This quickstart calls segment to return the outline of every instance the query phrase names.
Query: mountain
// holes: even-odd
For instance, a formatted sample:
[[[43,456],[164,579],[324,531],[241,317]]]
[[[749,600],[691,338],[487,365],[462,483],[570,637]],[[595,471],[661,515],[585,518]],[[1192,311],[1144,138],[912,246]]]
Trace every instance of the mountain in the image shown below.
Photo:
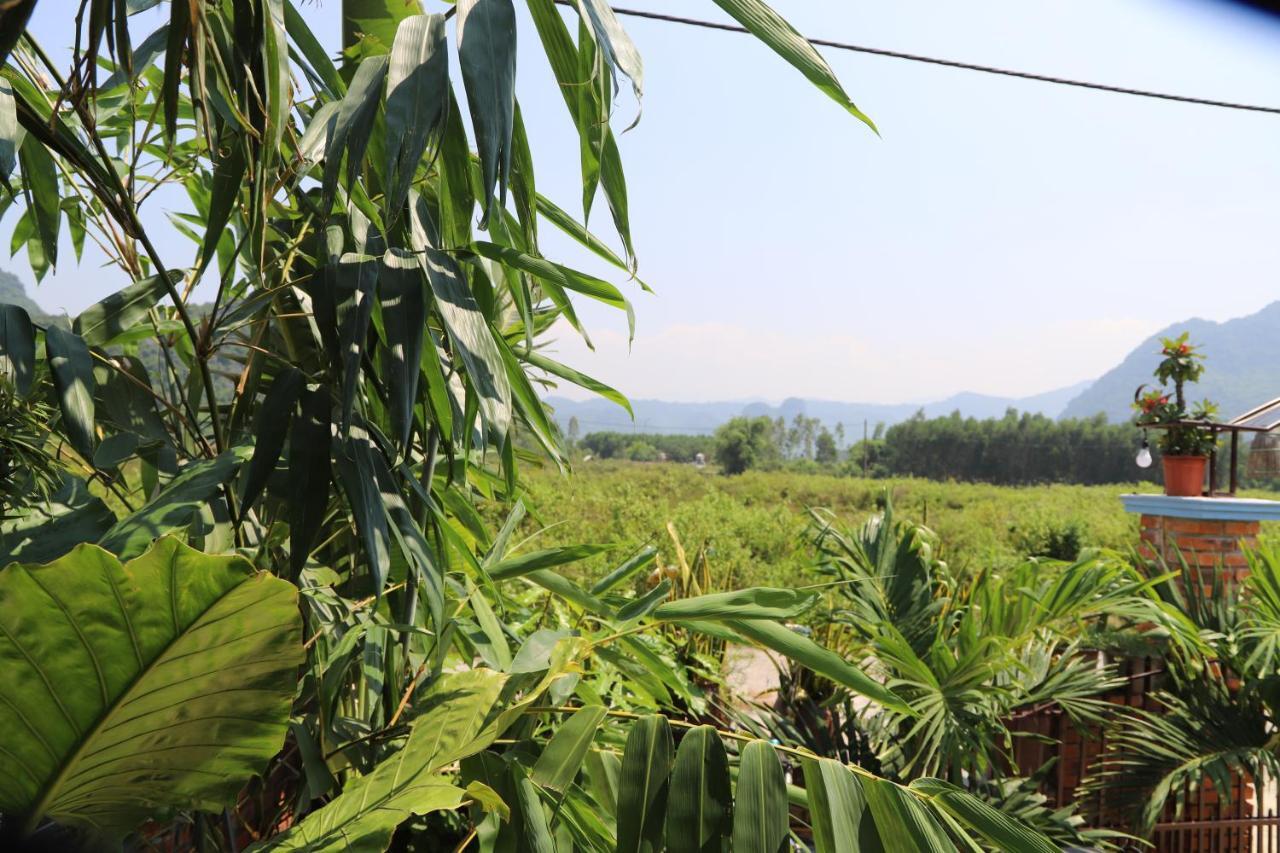
[[[48,322],[50,315],[46,314],[36,303],[27,296],[23,282],[13,274],[7,271],[0,270],[0,303],[14,304],[25,309],[33,321],[43,324]]]
[[[1136,388],[1144,383],[1155,384],[1152,373],[1159,359],[1160,339],[1189,331],[1191,341],[1201,346],[1206,356],[1205,370],[1200,382],[1187,388],[1189,401],[1208,399],[1219,403],[1222,417],[1231,418],[1280,395],[1280,373],[1277,369],[1274,342],[1280,338],[1280,300],[1251,315],[1222,322],[1196,318],[1173,324],[1144,341],[1119,364],[1070,401],[1062,413],[1062,417],[1081,417],[1103,412],[1112,421],[1125,421],[1133,417],[1130,407]]]
[[[636,416],[634,423],[619,406],[601,399],[575,401],[558,397],[547,398],[562,429],[572,417],[577,418],[582,433],[606,431],[710,434],[721,424],[738,415],[780,417],[790,421],[798,414],[817,418],[830,428],[842,423],[851,439],[860,437],[859,431],[864,420],[872,427],[879,423],[890,425],[908,419],[921,409],[929,417],[948,415],[957,410],[966,417],[986,418],[1003,416],[1007,409],[1057,416],[1065,404],[1083,390],[1088,382],[1024,398],[1011,398],[964,393],[931,403],[880,404],[789,398],[777,405],[761,402],[728,401],[699,403],[673,402],[650,399],[631,400]]]

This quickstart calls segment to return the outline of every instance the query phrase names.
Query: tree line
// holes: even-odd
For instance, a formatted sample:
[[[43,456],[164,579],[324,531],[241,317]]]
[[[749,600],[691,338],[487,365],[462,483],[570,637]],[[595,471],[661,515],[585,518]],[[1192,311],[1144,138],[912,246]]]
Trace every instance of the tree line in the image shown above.
[[[1055,482],[1090,484],[1152,480],[1159,466],[1140,470],[1133,460],[1141,438],[1131,425],[1109,423],[1103,415],[1082,419],[1058,420],[1039,414],[1021,413],[1011,409],[1001,418],[979,419],[958,414],[928,419],[922,413],[885,429],[881,423],[870,437],[843,449],[837,445],[835,432],[800,415],[790,426],[769,418],[735,418],[720,427],[715,434],[715,459],[726,473],[738,473],[752,468],[810,466],[876,477],[909,476],[940,480],[978,481],[1013,485]]]

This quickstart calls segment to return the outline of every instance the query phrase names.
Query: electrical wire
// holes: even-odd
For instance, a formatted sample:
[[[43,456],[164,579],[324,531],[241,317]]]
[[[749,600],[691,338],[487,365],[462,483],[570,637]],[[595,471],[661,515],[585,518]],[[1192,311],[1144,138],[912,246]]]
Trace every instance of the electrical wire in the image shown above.
[[[809,38],[809,43],[817,46],[951,68],[1104,92],[1196,105],[1243,111],[1272,114],[1280,114],[1280,107],[1217,100],[1156,91],[1139,89],[1053,76],[884,49],[820,38]],[[682,25],[742,34],[750,34],[749,30],[741,26],[629,8],[613,7],[613,11],[619,15]],[[559,4],[573,6],[573,0],[554,0]]]

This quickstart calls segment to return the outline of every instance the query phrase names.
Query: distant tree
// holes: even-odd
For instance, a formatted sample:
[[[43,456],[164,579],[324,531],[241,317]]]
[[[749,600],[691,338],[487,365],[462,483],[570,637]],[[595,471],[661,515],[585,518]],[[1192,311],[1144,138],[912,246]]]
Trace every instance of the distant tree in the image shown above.
[[[817,435],[815,442],[814,460],[819,464],[828,465],[835,463],[838,458],[838,450],[836,440],[832,433],[824,428]]]
[[[660,451],[647,441],[639,440],[631,443],[626,449],[625,454],[626,458],[632,461],[643,462],[649,462],[658,461],[660,457]]]
[[[567,433],[567,437],[570,444],[576,444],[580,435],[580,427],[579,422],[576,416],[571,416],[568,424]]]
[[[644,443],[654,448],[657,453],[665,454],[668,461],[691,464],[699,453],[708,459],[714,452],[714,438],[708,435],[694,435],[608,432],[594,432],[584,435],[578,444],[582,450],[600,459],[629,458],[630,447],[637,442]]]
[[[775,424],[767,417],[743,417],[736,417],[719,427],[715,434],[715,457],[726,474],[738,474],[778,458],[778,448],[775,442]]]

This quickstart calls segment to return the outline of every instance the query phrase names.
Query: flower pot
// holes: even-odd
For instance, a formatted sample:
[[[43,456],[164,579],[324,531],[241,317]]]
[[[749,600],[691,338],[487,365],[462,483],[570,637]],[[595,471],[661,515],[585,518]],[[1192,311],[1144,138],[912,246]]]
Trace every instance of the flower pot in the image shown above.
[[[1163,463],[1165,494],[1171,496],[1194,497],[1202,496],[1207,460],[1207,456],[1163,456]]]

